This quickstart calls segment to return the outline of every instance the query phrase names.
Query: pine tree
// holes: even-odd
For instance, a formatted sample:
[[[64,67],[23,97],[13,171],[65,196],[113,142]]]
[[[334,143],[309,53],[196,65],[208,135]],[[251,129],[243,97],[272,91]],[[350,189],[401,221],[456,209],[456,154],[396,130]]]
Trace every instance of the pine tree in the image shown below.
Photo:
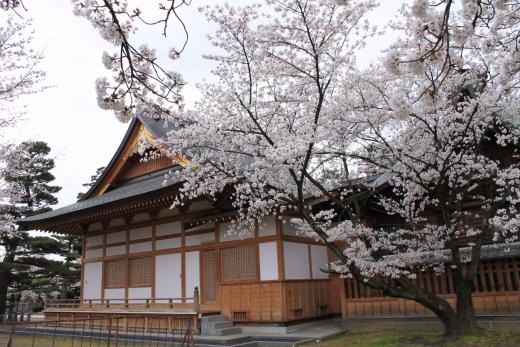
[[[48,258],[49,254],[63,254],[64,247],[59,237],[34,235],[25,230],[18,230],[14,224],[5,223],[0,230],[0,246],[4,251],[0,264],[0,317],[6,310],[5,304],[9,290],[20,292],[26,290],[32,290],[38,293],[47,293],[56,290],[63,278],[70,282],[70,278],[74,276],[76,270],[79,274],[79,269],[73,269],[66,261],[56,260]],[[44,141],[30,141],[19,144],[19,165],[24,169],[4,177],[5,183],[13,193],[12,198],[5,200],[0,207],[0,216],[1,220],[17,219],[49,211],[54,204],[58,201],[55,195],[62,187],[51,185],[55,178],[50,171],[55,167],[54,160],[49,158],[50,148]]]
[[[88,188],[86,189],[90,189],[95,183],[99,178],[105,169],[104,165],[103,167],[96,168],[96,171],[94,175],[91,175],[90,180],[89,182],[82,184],[82,186]],[[87,193],[83,192],[81,192],[77,194],[77,199],[79,200]]]

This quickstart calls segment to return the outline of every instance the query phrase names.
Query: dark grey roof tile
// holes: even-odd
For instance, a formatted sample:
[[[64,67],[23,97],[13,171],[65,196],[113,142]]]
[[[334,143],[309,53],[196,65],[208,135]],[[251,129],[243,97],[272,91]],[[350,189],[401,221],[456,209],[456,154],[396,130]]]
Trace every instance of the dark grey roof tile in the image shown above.
[[[143,195],[171,187],[180,182],[169,179],[166,181],[166,185],[163,185],[166,173],[171,170],[178,170],[181,168],[174,168],[161,171],[145,176],[140,179],[117,188],[99,196],[80,201],[76,203],[54,210],[41,214],[21,219],[17,223],[22,225],[43,220],[78,212],[101,206],[118,201]]]

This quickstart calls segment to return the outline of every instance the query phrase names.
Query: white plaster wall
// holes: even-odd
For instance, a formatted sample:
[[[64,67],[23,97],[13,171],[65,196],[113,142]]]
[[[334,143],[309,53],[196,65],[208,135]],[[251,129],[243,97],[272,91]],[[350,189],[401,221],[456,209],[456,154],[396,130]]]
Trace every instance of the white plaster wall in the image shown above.
[[[274,280],[278,280],[278,266],[277,247],[276,242],[268,242],[266,243],[260,243],[259,246],[260,272],[260,280],[263,281]]]
[[[178,215],[180,214],[177,208],[169,209],[171,208],[167,208],[161,210],[158,216],[159,218],[163,218],[165,217]]]
[[[136,253],[143,252],[147,252],[152,250],[152,244],[151,240],[146,242],[131,244],[129,246],[129,253]]]
[[[109,244],[123,242],[127,241],[126,240],[126,231],[121,231],[117,232],[107,233],[106,238],[106,243]]]
[[[200,275],[199,258],[199,254],[198,250],[193,252],[188,252],[185,254],[186,268],[185,266],[186,286],[186,297],[193,297],[194,288],[198,286],[200,291]],[[192,303],[192,300],[187,301]]]
[[[100,223],[93,223],[95,224],[90,224],[88,227],[87,231],[95,231],[102,230],[103,228],[102,224]]]
[[[261,237],[275,235],[276,233],[276,217],[274,216],[266,216],[260,221],[259,226],[258,235]]]
[[[109,223],[109,227],[113,227],[122,226],[126,224],[124,219],[122,218],[118,218],[116,219],[112,219]]]
[[[160,250],[164,249],[175,248],[181,247],[181,239],[180,237],[176,237],[174,238],[156,240],[156,250]]]
[[[129,239],[132,240],[136,240],[150,238],[152,237],[152,227],[150,226],[146,226],[148,227],[144,227],[135,229],[131,229],[129,233]]]
[[[147,213],[136,214],[132,219],[132,223],[136,223],[150,220],[150,215]]]
[[[254,230],[234,231],[230,234],[230,229],[232,225],[232,223],[221,223],[219,226],[220,238],[220,242],[226,241],[247,239],[254,237]]]
[[[150,299],[152,296],[152,288],[150,287],[141,287],[137,288],[129,288],[128,291],[128,299]],[[134,303],[138,303],[143,304],[147,301],[143,300],[129,300],[129,302]]]
[[[297,232],[295,225],[290,222],[290,218],[286,217],[284,217],[282,221],[282,233],[285,235],[300,236],[304,236]]]
[[[190,246],[203,244],[215,242],[215,232],[208,232],[210,233],[199,234],[187,236],[185,239],[186,246]]]
[[[103,249],[101,248],[97,248],[99,249],[95,249],[87,250],[85,252],[85,259],[90,259],[100,257],[104,256],[103,255]]]
[[[182,257],[180,253],[175,254],[171,254],[156,256],[156,260],[155,264],[156,268],[155,285],[155,298],[182,298]]]
[[[84,272],[83,295],[83,299],[87,300],[92,299],[100,299],[102,291],[103,266],[103,262],[97,262],[93,263],[86,263],[84,266]]]
[[[312,271],[312,275],[313,279],[325,279],[329,277],[327,273],[320,271],[321,268],[325,268],[328,262],[327,250],[327,246],[317,245],[311,245],[311,249]]]
[[[125,299],[125,289],[123,288],[107,288],[105,289],[104,298],[106,299],[110,299],[114,300],[116,299],[120,299],[121,301]],[[117,303],[117,301],[112,302],[115,303]]]
[[[86,238],[86,247],[98,246],[103,245],[103,235],[97,235],[95,236],[90,236]]]
[[[171,222],[173,223],[160,224],[156,226],[156,236],[160,236],[177,234],[181,233],[181,222]]]
[[[197,225],[187,229],[185,229],[185,232],[189,232],[201,230],[210,229],[214,229],[215,227],[215,223],[213,222],[209,222],[199,225]]]
[[[212,209],[213,207],[209,201],[207,200],[204,200],[200,201],[194,202],[189,206],[189,210],[190,212],[195,211],[199,211],[203,210]]]
[[[288,242],[283,242],[284,250],[285,279],[310,279],[309,266],[309,261],[307,244],[302,243]]]
[[[126,245],[119,245],[121,246],[107,247],[106,250],[106,256],[110,256],[121,255],[126,253]]]

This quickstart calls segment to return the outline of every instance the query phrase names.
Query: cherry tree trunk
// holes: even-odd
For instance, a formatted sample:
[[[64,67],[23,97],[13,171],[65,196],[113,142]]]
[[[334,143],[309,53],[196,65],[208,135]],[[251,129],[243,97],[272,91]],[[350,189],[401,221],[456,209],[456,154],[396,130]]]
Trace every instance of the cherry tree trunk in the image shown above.
[[[432,310],[441,321],[444,327],[444,335],[448,338],[456,338],[461,336],[477,334],[481,332],[476,320],[472,300],[472,294],[471,285],[466,281],[460,281],[460,282],[456,289],[456,304],[455,311],[446,300],[438,297],[434,300],[423,305]]]
[[[472,301],[472,292],[471,283],[467,281],[462,280],[457,282],[456,293],[456,307],[452,307],[447,300],[432,293],[416,292],[413,290],[407,294],[412,294],[410,298],[432,311],[440,320],[444,327],[444,335],[448,338],[456,338],[462,336],[476,334],[480,333],[481,331],[476,322]]]
[[[0,271],[0,322],[2,322],[5,313],[7,308],[7,301],[8,289],[9,279],[8,281],[9,274],[4,271]]]
[[[482,330],[478,326],[475,315],[472,298],[472,284],[467,280],[461,280],[457,282],[456,295],[456,324],[450,333],[453,335],[469,335],[478,333]]]

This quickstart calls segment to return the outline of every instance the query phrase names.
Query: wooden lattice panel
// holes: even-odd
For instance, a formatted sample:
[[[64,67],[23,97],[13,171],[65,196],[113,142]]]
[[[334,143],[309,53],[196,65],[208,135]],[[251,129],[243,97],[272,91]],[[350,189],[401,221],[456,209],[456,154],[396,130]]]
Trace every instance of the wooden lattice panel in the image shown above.
[[[203,274],[202,297],[202,303],[215,302],[217,298],[216,277],[217,261],[216,257],[216,253],[214,249],[210,250],[206,250],[201,252],[202,258]]]
[[[126,285],[127,265],[126,259],[122,259],[118,260],[109,261],[105,262],[105,287],[108,288],[123,287]]]
[[[505,292],[520,291],[520,258],[511,258],[509,259],[499,259],[482,261],[479,265],[478,270],[473,282],[473,293]],[[413,281],[416,285],[433,292],[438,295],[442,295],[455,294],[455,287],[452,273],[447,266],[448,271],[440,275],[432,273],[420,273]],[[345,281],[346,297],[351,299],[362,298],[372,298],[383,297],[381,290],[372,289],[353,279],[349,279]]]
[[[257,251],[257,245],[247,245],[243,246],[232,247],[221,249],[221,277],[222,281],[254,280],[258,278],[258,269],[257,260],[258,256]]]
[[[129,259],[129,287],[147,287],[152,285],[152,257],[141,257],[139,258],[133,258]]]
[[[248,321],[248,312],[246,311],[233,311],[233,321],[237,322],[238,321],[243,321],[241,322]]]

